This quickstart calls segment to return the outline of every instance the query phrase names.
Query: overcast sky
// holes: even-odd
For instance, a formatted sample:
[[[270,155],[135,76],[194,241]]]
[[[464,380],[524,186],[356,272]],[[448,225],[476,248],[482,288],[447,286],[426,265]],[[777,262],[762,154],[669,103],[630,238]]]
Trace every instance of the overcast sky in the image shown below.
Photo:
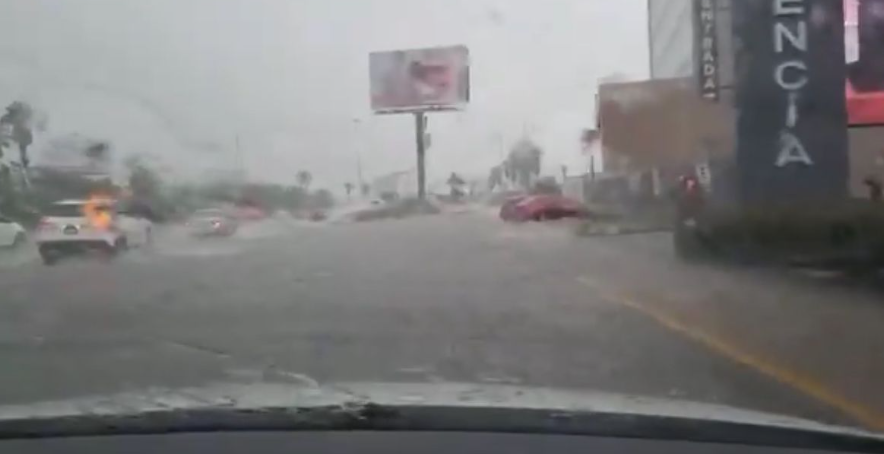
[[[0,102],[25,99],[49,115],[49,126],[41,140],[71,131],[112,141],[118,154],[149,154],[167,165],[178,164],[189,173],[232,165],[235,139],[238,135],[250,178],[291,183],[298,169],[311,170],[317,185],[336,187],[355,178],[355,152],[358,144],[367,177],[414,166],[413,121],[410,116],[371,116],[368,105],[368,53],[372,51],[465,43],[471,53],[472,101],[466,112],[434,114],[429,117],[433,143],[428,155],[430,176],[439,177],[453,171],[481,175],[500,158],[498,140],[508,145],[527,131],[545,148],[547,171],[557,173],[559,164],[579,165],[579,129],[593,122],[595,85],[599,79],[615,72],[628,79],[647,77],[646,0],[50,0],[0,0]]]

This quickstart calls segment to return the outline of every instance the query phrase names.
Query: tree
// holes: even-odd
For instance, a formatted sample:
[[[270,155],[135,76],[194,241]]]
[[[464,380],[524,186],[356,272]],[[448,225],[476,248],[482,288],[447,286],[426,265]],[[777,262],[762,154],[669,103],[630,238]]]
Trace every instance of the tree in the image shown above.
[[[504,179],[503,164],[493,167],[489,173],[488,181],[488,185],[489,191],[494,191],[498,187],[503,187],[504,183],[503,177]]]
[[[159,195],[161,183],[160,178],[156,172],[145,164],[138,156],[131,156],[125,160],[125,165],[129,173],[129,177],[128,182],[133,198],[144,200],[151,200],[157,198]]]
[[[297,172],[296,178],[298,184],[303,190],[308,191],[313,178],[311,172],[304,170]]]
[[[129,172],[128,185],[131,193],[128,203],[128,207],[131,212],[145,217],[154,222],[163,222],[175,214],[178,210],[180,201],[167,198],[163,190],[163,182],[157,171],[149,166],[139,157],[134,155],[127,158],[124,164]],[[104,153],[101,149],[108,149],[107,145],[98,144],[87,149],[87,156],[91,153],[98,159],[104,159]]]
[[[543,151],[530,139],[524,138],[514,145],[507,158],[506,164],[510,178],[516,182],[521,187],[526,190],[530,189],[532,181],[540,174]]]
[[[0,118],[0,126],[4,131],[4,135],[8,134],[8,137],[4,137],[4,146],[7,139],[17,144],[19,149],[20,159],[23,168],[27,169],[30,163],[30,159],[27,152],[28,148],[33,142],[32,123],[34,116],[33,108],[27,102],[15,101],[6,107],[6,112]],[[0,151],[0,156],[2,156],[2,151]]]
[[[320,189],[313,193],[311,198],[312,200],[312,208],[317,209],[326,210],[333,207],[335,203],[334,197],[330,190],[324,189]]]
[[[351,194],[355,187],[353,183],[348,182],[344,185],[346,193],[348,199],[350,198]]]
[[[268,183],[251,183],[246,185],[242,189],[242,194],[241,203],[249,205],[258,206],[264,209],[273,211],[281,209],[292,210],[302,209],[307,201],[306,193],[299,187],[294,186],[288,187],[276,184]]]

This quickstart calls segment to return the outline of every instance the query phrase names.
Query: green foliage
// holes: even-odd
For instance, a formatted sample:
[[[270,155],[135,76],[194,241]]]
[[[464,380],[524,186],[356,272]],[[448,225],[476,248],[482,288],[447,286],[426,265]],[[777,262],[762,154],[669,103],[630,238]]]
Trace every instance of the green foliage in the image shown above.
[[[22,165],[27,168],[31,162],[27,152],[28,148],[33,142],[33,136],[31,124],[34,116],[34,110],[28,103],[20,101],[15,101],[6,107],[6,112],[0,118],[0,125],[12,127],[12,132],[11,139],[18,145]]]
[[[763,251],[768,251],[801,253],[835,251],[851,248],[872,251],[884,251],[884,206],[878,203],[856,200],[823,209],[819,207],[802,207],[798,206],[748,210],[723,216],[715,220],[709,233],[717,241],[727,244],[740,244]]]
[[[533,142],[526,138],[515,144],[511,150],[506,160],[502,163],[504,176],[524,189],[529,189],[532,179],[540,173],[542,162],[543,151]]]
[[[295,210],[303,208],[307,203],[308,199],[306,191],[303,188],[295,186],[286,186],[275,184],[263,184],[254,183],[245,185],[242,189],[242,195],[240,202],[248,205],[261,207],[267,210],[272,211],[283,209],[288,210]]]
[[[334,196],[329,190],[325,189],[321,189],[314,192],[311,196],[311,206],[313,209],[326,210],[332,208],[335,204]]]
[[[308,171],[302,170],[297,173],[296,178],[297,183],[300,187],[306,191],[309,187],[312,182],[313,178],[312,174]]]
[[[119,190],[109,179],[94,180],[85,178],[81,175],[47,170],[43,170],[31,176],[31,190],[27,197],[29,201],[36,209],[41,210],[50,204],[62,199],[84,199],[95,193],[102,193],[112,195],[118,194]]]
[[[139,157],[130,157],[126,162],[126,166],[129,172],[128,184],[134,198],[145,200],[160,198],[160,191],[162,183],[160,178],[157,172],[148,166]]]

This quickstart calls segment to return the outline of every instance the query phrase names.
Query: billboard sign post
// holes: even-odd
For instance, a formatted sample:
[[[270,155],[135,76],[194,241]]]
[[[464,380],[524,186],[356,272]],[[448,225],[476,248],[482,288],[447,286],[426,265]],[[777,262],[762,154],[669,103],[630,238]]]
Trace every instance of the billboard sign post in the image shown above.
[[[464,109],[468,103],[470,94],[469,75],[469,54],[466,46],[450,46],[419,49],[372,52],[369,57],[370,103],[374,114],[412,113],[415,119],[415,138],[417,155],[418,197],[423,200],[426,195],[425,152],[429,145],[426,113],[434,111],[456,111]]]

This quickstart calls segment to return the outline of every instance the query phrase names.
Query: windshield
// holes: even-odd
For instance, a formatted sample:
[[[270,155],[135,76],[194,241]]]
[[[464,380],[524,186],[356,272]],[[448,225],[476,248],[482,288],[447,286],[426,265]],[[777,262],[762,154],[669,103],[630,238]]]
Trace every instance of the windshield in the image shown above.
[[[709,416],[727,418],[727,409],[744,409],[884,432],[884,284],[884,153],[884,0],[750,2],[738,0],[362,0],[7,0],[0,16],[0,211],[17,224],[0,230],[0,407],[83,398],[103,398],[235,384],[256,392],[268,385],[308,388],[384,385],[408,398],[407,384],[553,389],[593,397],[607,394],[716,405]],[[126,215],[83,214],[88,200],[109,200]],[[84,216],[104,228],[86,228],[51,218]],[[220,216],[225,222],[189,221]]]

